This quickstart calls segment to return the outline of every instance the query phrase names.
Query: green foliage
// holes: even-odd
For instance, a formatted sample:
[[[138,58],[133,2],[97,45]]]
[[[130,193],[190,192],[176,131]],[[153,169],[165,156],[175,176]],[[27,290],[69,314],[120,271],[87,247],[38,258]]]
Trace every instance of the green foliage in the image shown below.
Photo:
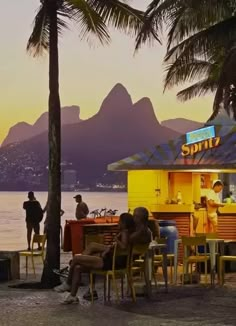
[[[91,36],[95,36],[102,45],[109,43],[110,37],[108,27],[113,27],[133,36],[137,36],[145,21],[146,17],[142,11],[130,7],[126,2],[115,0],[57,0],[57,15],[58,33],[60,36],[67,27],[70,21],[78,23],[78,28],[81,38],[89,41]],[[28,42],[27,49],[29,51],[35,56],[42,55],[45,50],[48,51],[49,47],[50,20],[49,15],[51,8],[51,0],[41,0],[41,4],[35,17],[33,31]],[[154,36],[154,32],[150,31],[150,38]]]
[[[217,91],[214,104],[214,110],[218,111],[221,102],[234,106],[231,100],[224,98],[230,95],[236,84],[236,76],[234,65],[236,58],[236,19],[235,15],[236,11],[236,0],[153,0],[146,11],[146,15],[148,22],[141,31],[136,44],[136,48],[146,41],[145,38],[149,32],[148,28],[151,27],[157,34],[167,25],[167,52],[164,61],[166,65],[166,74],[164,88],[165,89],[188,82],[193,82],[197,80],[194,84],[178,93],[178,98],[184,101],[210,92]]]

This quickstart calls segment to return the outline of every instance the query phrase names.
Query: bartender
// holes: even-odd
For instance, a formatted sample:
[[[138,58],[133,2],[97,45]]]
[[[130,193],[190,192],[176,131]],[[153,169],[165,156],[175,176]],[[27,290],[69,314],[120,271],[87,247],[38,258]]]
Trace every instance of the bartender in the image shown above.
[[[220,180],[215,180],[212,185],[212,189],[210,189],[207,195],[207,215],[209,230],[207,231],[217,233],[218,219],[217,211],[219,207],[225,207],[223,206],[225,205],[220,202],[219,194],[223,189],[223,182]]]

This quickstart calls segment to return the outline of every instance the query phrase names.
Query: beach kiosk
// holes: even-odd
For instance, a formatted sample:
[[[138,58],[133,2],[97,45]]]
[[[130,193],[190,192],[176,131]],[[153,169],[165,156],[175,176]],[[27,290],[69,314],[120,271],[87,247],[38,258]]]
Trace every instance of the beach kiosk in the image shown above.
[[[109,165],[107,170],[114,171],[128,171],[128,206],[131,211],[138,206],[144,206],[148,208],[154,218],[161,220],[174,220],[180,236],[184,235],[189,236],[195,233],[203,233],[207,232],[207,219],[206,208],[204,204],[204,198],[211,187],[214,180],[219,179],[219,174],[224,173],[236,173],[236,125],[231,123],[231,125],[217,124],[213,122],[209,125],[205,125],[205,127],[188,133],[164,144],[153,147]],[[233,203],[219,209],[218,226],[218,231],[219,237],[226,239],[236,239],[236,204]]]

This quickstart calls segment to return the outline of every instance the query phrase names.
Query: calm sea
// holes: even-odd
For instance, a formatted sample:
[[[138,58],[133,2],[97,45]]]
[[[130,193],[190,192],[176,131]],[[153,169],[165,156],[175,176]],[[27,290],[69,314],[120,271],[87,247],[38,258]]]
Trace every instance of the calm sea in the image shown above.
[[[27,198],[27,193],[23,192],[0,192],[0,250],[21,250],[27,248],[26,241],[25,212],[22,208],[23,203]],[[121,212],[127,211],[127,193],[93,192],[79,192],[83,195],[83,200],[88,204],[90,212],[91,210],[104,208],[111,209],[118,209],[117,215],[123,213]],[[74,219],[74,216],[76,204],[73,196],[76,194],[72,192],[62,192],[62,208],[65,212],[62,218],[61,226],[64,226],[66,219]],[[47,198],[47,192],[36,192],[35,194],[36,198],[41,204],[43,208]],[[41,223],[41,228],[43,228],[43,223]]]

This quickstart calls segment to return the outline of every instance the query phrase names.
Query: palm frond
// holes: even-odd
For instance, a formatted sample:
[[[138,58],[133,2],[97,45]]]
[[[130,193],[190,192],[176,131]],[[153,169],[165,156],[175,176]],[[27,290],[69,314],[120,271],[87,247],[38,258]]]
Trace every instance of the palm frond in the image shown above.
[[[144,16],[144,23],[139,32],[136,38],[136,43],[135,50],[138,50],[141,46],[142,44],[149,43],[153,43],[154,40],[158,41],[161,45],[161,40],[160,35],[162,32],[163,26],[163,22],[165,22],[168,10],[170,10],[173,6],[173,0],[154,0],[149,4]]]
[[[236,56],[236,41],[230,48],[227,53],[222,64],[222,67],[221,72],[219,78],[219,87],[223,87],[221,88],[227,87],[233,84],[234,85],[236,86],[236,72],[235,68]]]
[[[189,62],[185,62],[180,60],[176,60],[173,64],[168,65],[166,69],[167,73],[165,79],[164,88],[164,92],[167,88],[171,88],[174,86],[187,82],[193,81],[194,79],[205,78],[213,74],[215,75],[215,71],[217,70],[218,72],[218,67],[217,63],[211,62],[207,60],[203,60],[197,59],[194,58],[193,60]],[[215,79],[217,80],[218,75],[216,74]]]
[[[179,8],[179,4],[180,0],[153,0],[148,6],[147,11],[146,9],[146,14],[148,14],[154,17],[155,17],[156,22],[159,27],[162,25],[160,24],[166,23],[167,19],[172,11],[172,10],[176,10],[176,8]]]
[[[236,38],[236,17],[232,17],[201,31],[196,33],[172,48],[168,50],[165,58],[165,62],[172,61],[177,57],[183,60],[187,61],[191,60],[196,56],[200,57],[205,56],[211,55],[214,49],[225,48]],[[227,35],[225,32],[227,29]]]
[[[34,56],[38,56],[42,55],[44,51],[48,51],[49,47],[50,22],[49,10],[47,2],[43,2],[39,8],[35,18],[34,23],[33,31],[28,41],[27,46],[27,50]],[[64,19],[65,18],[69,18],[69,13],[64,9],[63,2],[59,8],[58,6],[57,19],[57,26],[59,35],[68,27]]]
[[[177,93],[177,97],[180,101],[184,102],[192,99],[198,96],[203,96],[207,94],[209,92],[213,93],[212,92],[216,91],[218,85],[216,81],[214,80],[208,79],[204,79],[184,89]]]
[[[143,25],[141,29],[136,37],[135,44],[135,51],[136,51],[140,48],[142,44],[149,43],[147,44],[152,45],[154,41],[156,41],[161,44],[162,44],[159,34],[161,32],[161,28],[159,29],[159,33],[157,31],[156,23],[154,19],[152,19],[152,16],[145,16]]]
[[[86,0],[90,5],[103,19],[104,23],[117,29],[121,30],[126,33],[133,35],[137,35],[139,30],[142,28],[144,20],[144,13],[141,11],[131,7],[127,4],[121,1],[117,0]]]
[[[27,51],[29,51],[34,56],[38,56],[42,54],[45,50],[48,50],[49,44],[49,32],[50,22],[46,6],[43,2],[39,8],[35,18],[34,23],[33,31],[28,41],[27,46]]]
[[[158,7],[164,0],[152,0],[148,5],[146,12],[149,13],[150,13],[157,9]]]
[[[172,0],[153,0],[148,6],[144,16],[145,20],[143,25],[136,38],[136,43],[135,50],[138,50],[141,46],[143,44],[147,43],[147,42],[151,44],[154,42],[152,41],[157,41],[161,44],[162,44],[160,35],[162,34],[163,28],[163,24],[166,20],[166,17],[169,10],[173,7],[174,7],[174,1]]]
[[[95,35],[101,44],[107,43],[111,40],[104,20],[100,14],[92,5],[91,1],[85,0],[66,0],[66,5],[68,10],[71,14],[71,18],[80,24],[81,32],[81,38],[87,37],[88,41],[91,34]]]
[[[168,10],[166,20],[169,27],[168,40],[168,48],[172,47],[183,41],[187,37],[189,37],[199,31],[201,31],[213,25],[231,17],[232,17],[232,9],[230,0],[207,0],[209,1],[201,0],[196,1],[194,0],[188,0],[184,1],[175,1],[177,4]]]

